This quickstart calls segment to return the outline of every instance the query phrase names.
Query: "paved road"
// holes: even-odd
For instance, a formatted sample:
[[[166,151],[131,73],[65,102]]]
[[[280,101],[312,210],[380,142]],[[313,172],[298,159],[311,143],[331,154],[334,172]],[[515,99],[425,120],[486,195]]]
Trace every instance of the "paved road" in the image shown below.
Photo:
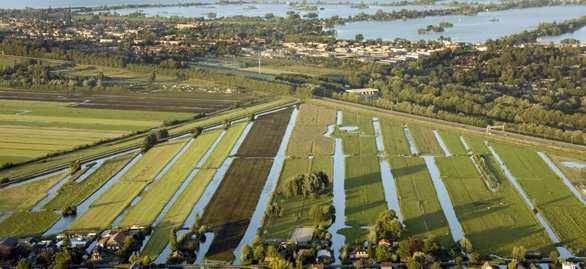
[[[379,112],[395,116],[407,118],[419,121],[423,121],[430,123],[462,129],[469,132],[481,135],[486,135],[485,128],[479,127],[432,118],[401,112],[379,108],[367,105],[360,104],[328,98],[319,98],[319,100],[326,103],[349,106],[356,108]],[[535,146],[547,146],[559,150],[565,151],[572,150],[581,152],[586,151],[586,146],[551,140],[542,138],[503,131],[493,131],[490,136],[496,139],[505,139],[509,141],[513,140],[513,142]]]

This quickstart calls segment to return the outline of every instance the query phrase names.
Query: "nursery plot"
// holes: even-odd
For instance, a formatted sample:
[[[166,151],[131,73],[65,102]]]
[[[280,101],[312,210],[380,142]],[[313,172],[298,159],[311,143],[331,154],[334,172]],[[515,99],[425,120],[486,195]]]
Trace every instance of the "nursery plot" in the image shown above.
[[[276,153],[281,143],[281,140],[284,134],[289,121],[292,110],[290,108],[285,110],[262,116],[255,120],[255,122],[250,132],[238,151],[237,155],[243,157],[273,157]]]
[[[267,178],[273,161],[269,159],[254,159],[238,158],[233,162],[219,187],[208,205],[202,218],[202,223],[212,229],[215,233],[215,238],[208,253],[208,257],[212,259],[227,260],[233,260],[233,251],[239,243],[249,223],[256,206],[259,197]]]

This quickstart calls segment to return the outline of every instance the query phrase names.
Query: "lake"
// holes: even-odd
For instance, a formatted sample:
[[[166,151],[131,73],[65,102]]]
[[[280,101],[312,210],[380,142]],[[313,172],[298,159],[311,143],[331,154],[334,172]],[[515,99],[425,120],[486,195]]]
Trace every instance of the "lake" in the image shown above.
[[[138,11],[142,11],[148,16],[160,16],[169,17],[173,16],[186,17],[207,17],[207,13],[215,13],[217,17],[229,17],[241,15],[246,16],[263,16],[269,12],[276,16],[286,16],[288,11],[294,11],[302,15],[312,12],[318,13],[320,18],[326,18],[334,16],[346,17],[355,15],[360,13],[375,14],[378,10],[393,11],[404,9],[416,10],[437,9],[445,8],[448,6],[440,5],[418,5],[396,6],[379,6],[373,5],[366,8],[351,8],[350,5],[319,5],[319,9],[315,11],[307,11],[294,8],[286,4],[225,4],[221,5],[192,6],[188,7],[171,7],[137,8],[122,9],[113,11],[122,15],[126,15]]]
[[[403,38],[411,40],[437,40],[440,36],[449,37],[454,41],[467,42],[483,42],[489,39],[493,39],[527,30],[534,30],[541,22],[561,21],[586,15],[586,5],[579,6],[562,6],[521,9],[515,9],[497,12],[482,12],[475,16],[438,16],[414,19],[389,21],[367,21],[355,22],[336,27],[338,39],[353,39],[359,33],[363,34],[366,39],[374,39],[393,40],[397,38]],[[418,34],[417,30],[428,25],[437,25],[445,20],[454,24],[453,28],[446,28],[444,32],[438,33]],[[586,31],[583,29],[567,35],[582,41],[586,41]],[[560,37],[550,39],[556,41]]]

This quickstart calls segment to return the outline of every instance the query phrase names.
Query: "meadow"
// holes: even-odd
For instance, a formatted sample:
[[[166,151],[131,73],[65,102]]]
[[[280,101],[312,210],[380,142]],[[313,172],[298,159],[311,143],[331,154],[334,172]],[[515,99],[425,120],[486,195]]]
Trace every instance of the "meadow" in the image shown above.
[[[420,154],[427,155],[442,156],[443,154],[442,150],[439,145],[431,129],[429,128],[413,124],[410,124],[408,127],[413,137],[415,143]]]
[[[60,219],[60,215],[52,211],[42,211],[38,212],[20,211],[13,214],[2,222],[0,226],[0,237],[11,236],[20,237],[39,236],[56,222]]]
[[[36,172],[41,171],[47,168],[59,165],[68,164],[73,161],[109,152],[120,149],[126,148],[140,144],[144,138],[144,134],[140,134],[124,139],[105,143],[89,148],[87,148],[43,159],[43,162],[34,162],[7,169],[0,170],[0,179],[5,178],[10,179],[29,175]],[[289,98],[279,98],[248,107],[243,107],[216,114],[212,117],[208,117],[178,126],[169,130],[170,135],[188,131],[198,127],[204,127],[215,124],[221,124],[226,120],[241,117],[245,117],[253,113],[285,104],[291,103],[295,99]]]
[[[94,143],[101,140],[115,138],[136,131],[160,126],[165,120],[188,119],[192,116],[186,113],[127,111],[100,109],[100,110],[73,107],[66,103],[0,100],[0,165],[7,163],[17,163],[41,157],[49,153],[59,152]]]
[[[346,169],[344,185],[346,197],[346,205],[345,210],[346,220],[346,224],[352,228],[344,229],[342,233],[345,235],[348,242],[355,242],[359,240],[365,240],[365,234],[369,231],[363,226],[368,226],[375,222],[378,216],[387,209],[380,172],[378,158],[374,155],[367,156],[363,155],[360,156],[346,157]]]
[[[505,178],[501,176],[499,180],[501,184],[498,190],[494,193],[489,190],[481,179],[469,156],[458,156],[445,158],[436,158],[436,162],[439,168],[442,179],[448,191],[456,213],[468,240],[470,240],[475,250],[484,255],[492,254],[503,255],[509,255],[515,246],[522,245],[529,249],[537,250],[547,253],[553,249],[551,242],[529,208],[525,205],[523,200],[516,194],[515,190]]]
[[[403,124],[399,123],[399,122],[387,119],[383,119],[381,122],[381,132],[384,140],[384,144],[385,150],[387,154],[395,155],[410,156],[411,154],[408,143],[404,134],[403,128]]]
[[[451,154],[454,155],[467,155],[467,152],[464,146],[460,140],[460,136],[456,133],[451,131],[439,131],[440,135],[440,136],[448,148]]]
[[[180,149],[184,145],[185,140],[176,141],[160,144],[154,147],[144,154],[140,160],[121,177],[120,181],[115,184],[105,193],[96,200],[85,213],[77,218],[68,229],[73,231],[82,230],[96,230],[108,228],[114,220],[130,203],[155,177]]]
[[[563,183],[561,179],[556,176],[535,151],[519,148],[514,148],[504,144],[494,144],[495,149],[501,157],[511,172],[517,179],[538,210],[541,212],[560,238],[564,244],[575,250],[586,247],[586,208],[570,191]]]
[[[392,168],[392,173],[397,183],[399,202],[403,216],[403,222],[409,235],[415,236],[421,238],[429,237],[434,238],[440,242],[445,246],[452,246],[454,243],[451,237],[449,228],[441,207],[437,198],[437,194],[435,190],[423,159],[417,158],[390,157],[388,159]]]
[[[2,188],[0,190],[0,212],[20,211],[25,210],[30,210],[35,204],[46,196],[48,190],[67,175],[66,173],[59,173],[36,181],[21,185]]]

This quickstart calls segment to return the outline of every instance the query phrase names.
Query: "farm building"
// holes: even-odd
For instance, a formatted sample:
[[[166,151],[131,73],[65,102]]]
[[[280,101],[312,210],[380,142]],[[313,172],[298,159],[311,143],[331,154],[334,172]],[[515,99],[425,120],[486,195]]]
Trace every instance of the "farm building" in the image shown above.
[[[345,94],[346,93],[363,96],[366,97],[378,97],[379,95],[379,90],[375,88],[360,88],[358,89],[349,89],[345,90]]]

